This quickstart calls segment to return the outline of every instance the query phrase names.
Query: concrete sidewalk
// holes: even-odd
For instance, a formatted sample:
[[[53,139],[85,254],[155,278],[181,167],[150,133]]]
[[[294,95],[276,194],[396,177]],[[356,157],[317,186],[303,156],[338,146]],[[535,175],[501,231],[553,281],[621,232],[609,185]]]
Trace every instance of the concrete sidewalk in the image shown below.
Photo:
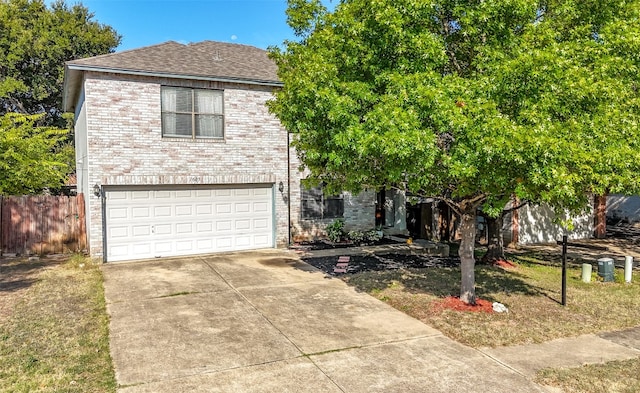
[[[533,383],[514,367],[506,365],[497,354],[484,353],[457,343],[424,324],[363,293],[359,293],[338,279],[330,279],[292,254],[276,250],[107,265],[103,268],[108,312],[110,316],[110,344],[120,393],[160,392],[461,392],[545,392],[543,388]]]
[[[531,378],[535,377],[536,372],[545,368],[572,368],[590,364],[602,363],[617,360],[625,360],[640,357],[640,326],[624,331],[603,333],[598,335],[590,334],[569,338],[558,339],[538,344],[519,345],[515,346],[479,349],[481,352],[500,363],[524,376]]]

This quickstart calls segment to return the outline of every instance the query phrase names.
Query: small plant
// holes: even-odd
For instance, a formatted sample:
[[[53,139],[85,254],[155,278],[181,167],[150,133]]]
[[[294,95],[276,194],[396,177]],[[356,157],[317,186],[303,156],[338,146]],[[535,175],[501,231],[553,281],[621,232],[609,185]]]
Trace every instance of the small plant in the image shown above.
[[[339,219],[334,221],[326,226],[326,230],[327,236],[331,242],[337,243],[343,238],[345,234],[344,229],[344,221]]]
[[[383,235],[382,231],[380,230],[374,229],[365,233],[365,238],[367,242],[374,243],[382,239]]]
[[[359,244],[364,242],[367,238],[365,233],[361,231],[354,230],[348,232],[347,237],[350,240],[354,243],[355,243]]]

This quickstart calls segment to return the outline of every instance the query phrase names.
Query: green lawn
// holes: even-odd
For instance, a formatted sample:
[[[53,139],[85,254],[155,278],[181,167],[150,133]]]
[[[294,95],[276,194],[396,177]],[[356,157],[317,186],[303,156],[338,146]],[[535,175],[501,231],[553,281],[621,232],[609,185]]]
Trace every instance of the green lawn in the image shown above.
[[[536,382],[561,388],[566,393],[635,393],[640,392],[640,377],[638,374],[640,370],[640,358],[623,361],[614,361],[603,364],[586,365],[582,367],[570,369],[548,369],[540,371],[537,376]]]
[[[81,256],[73,256],[61,264],[47,264],[40,262],[17,261],[4,269],[13,270],[30,269],[30,264],[38,264],[36,278],[15,303],[9,317],[0,321],[0,390],[8,392],[115,392],[116,384],[109,351],[108,336],[108,319],[105,308],[101,271],[98,266]]]
[[[399,270],[361,273],[343,277],[349,284],[438,329],[450,338],[473,347],[491,347],[542,342],[558,338],[633,327],[640,325],[640,275],[636,270],[633,284],[623,284],[623,270],[616,269],[616,283],[599,282],[594,271],[592,283],[582,283],[580,264],[571,264],[568,270],[567,306],[561,306],[561,268],[557,262],[548,262],[535,253],[508,256],[518,266],[513,269],[479,265],[476,269],[477,294],[479,298],[504,304],[510,309],[508,313],[461,312],[433,307],[434,303],[446,296],[458,296],[461,271],[457,268],[403,269]],[[597,393],[613,392],[628,393],[640,391],[640,358],[627,361],[613,362],[572,369],[557,369],[543,370],[538,374],[537,382],[560,387],[564,392]]]
[[[567,307],[561,306],[561,270],[559,266],[542,263],[526,255],[512,258],[518,265],[514,270],[481,265],[476,268],[477,296],[483,299],[502,303],[508,307],[509,313],[481,313],[434,309],[433,302],[445,296],[459,294],[460,271],[456,268],[445,268],[409,269],[375,272],[367,272],[346,276],[345,280],[350,284],[373,295],[400,310],[440,330],[446,335],[462,343],[475,347],[489,347],[542,342],[557,338],[631,327],[640,324],[640,276],[633,284],[592,282],[588,284],[582,282],[580,268],[572,265],[568,271]],[[623,273],[617,270],[617,275],[621,280]]]

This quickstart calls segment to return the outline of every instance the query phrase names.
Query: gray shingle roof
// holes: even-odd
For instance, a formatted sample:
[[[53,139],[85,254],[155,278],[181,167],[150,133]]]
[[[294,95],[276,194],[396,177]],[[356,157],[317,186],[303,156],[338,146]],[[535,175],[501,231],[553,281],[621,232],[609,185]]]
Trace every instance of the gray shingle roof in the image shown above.
[[[129,71],[211,78],[216,78],[257,82],[278,82],[277,68],[274,62],[267,57],[267,51],[251,46],[210,41],[188,44],[184,44],[171,41],[161,44],[120,52],[66,62],[70,68],[83,67],[114,70],[122,72]]]
[[[65,76],[63,98],[64,111],[74,111],[81,90],[82,74],[86,71],[93,71],[181,78],[226,81],[272,86],[282,86],[277,76],[277,67],[273,61],[269,59],[265,50],[250,46],[210,41],[188,44],[182,44],[172,41],[161,44],[104,55],[70,61],[65,64]]]

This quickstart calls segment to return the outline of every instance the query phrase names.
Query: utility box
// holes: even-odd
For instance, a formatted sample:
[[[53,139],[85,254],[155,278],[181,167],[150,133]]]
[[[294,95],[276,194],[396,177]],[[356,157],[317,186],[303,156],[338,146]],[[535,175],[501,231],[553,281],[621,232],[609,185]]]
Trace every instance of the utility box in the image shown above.
[[[602,258],[598,260],[598,276],[602,278],[604,282],[614,282],[614,260],[611,258]]]

